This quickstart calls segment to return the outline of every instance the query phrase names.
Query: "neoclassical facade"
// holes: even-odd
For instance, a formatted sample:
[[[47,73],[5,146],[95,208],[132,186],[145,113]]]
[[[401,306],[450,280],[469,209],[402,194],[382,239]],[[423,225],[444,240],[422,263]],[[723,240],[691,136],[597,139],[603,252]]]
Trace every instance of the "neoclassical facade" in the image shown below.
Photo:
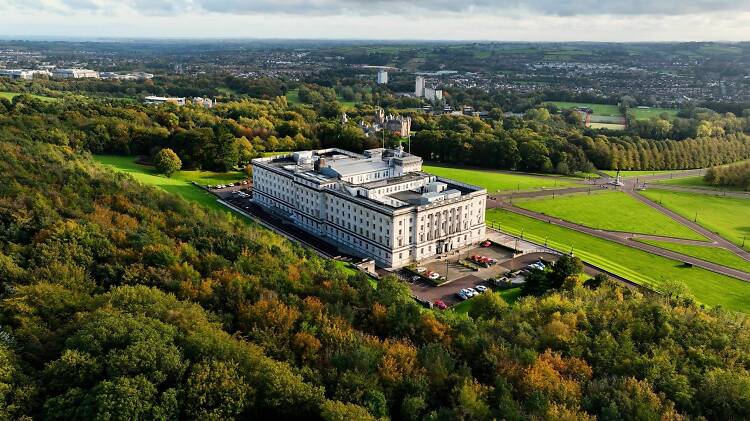
[[[344,253],[373,259],[381,267],[396,268],[431,258],[455,250],[471,246],[485,239],[485,211],[486,189],[421,172],[422,160],[399,149],[380,149],[366,150],[362,155],[335,148],[315,151],[304,151],[253,160],[253,201],[264,209],[277,215],[321,239],[338,247]]]

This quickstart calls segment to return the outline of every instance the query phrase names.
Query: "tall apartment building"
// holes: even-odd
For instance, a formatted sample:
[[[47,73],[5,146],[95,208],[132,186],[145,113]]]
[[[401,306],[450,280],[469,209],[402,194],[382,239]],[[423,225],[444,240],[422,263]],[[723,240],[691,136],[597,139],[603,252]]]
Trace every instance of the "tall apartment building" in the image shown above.
[[[425,84],[425,78],[422,76],[416,76],[415,87],[415,97],[419,98],[424,96]]]
[[[385,70],[380,69],[382,70],[378,70],[377,75],[377,84],[387,84],[388,82],[388,72]]]
[[[371,258],[381,267],[396,268],[435,257],[448,252],[472,246],[485,239],[485,215],[486,189],[421,172],[422,159],[404,152],[403,148],[366,150],[362,155],[335,148],[314,151],[304,151],[253,160],[253,201],[259,206],[317,237],[338,247],[341,252],[361,257]]]
[[[438,89],[429,88],[425,88],[424,92],[424,96],[427,100],[434,101],[441,100],[443,96],[442,94],[442,90]]]

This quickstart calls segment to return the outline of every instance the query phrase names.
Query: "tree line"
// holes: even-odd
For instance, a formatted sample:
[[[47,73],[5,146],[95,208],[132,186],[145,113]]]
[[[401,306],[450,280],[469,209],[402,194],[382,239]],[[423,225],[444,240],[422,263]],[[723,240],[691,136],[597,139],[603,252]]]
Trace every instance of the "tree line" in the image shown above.
[[[734,187],[738,187],[746,191],[750,191],[750,161],[748,161],[729,165],[713,167],[708,169],[703,179],[709,184],[715,186]]]

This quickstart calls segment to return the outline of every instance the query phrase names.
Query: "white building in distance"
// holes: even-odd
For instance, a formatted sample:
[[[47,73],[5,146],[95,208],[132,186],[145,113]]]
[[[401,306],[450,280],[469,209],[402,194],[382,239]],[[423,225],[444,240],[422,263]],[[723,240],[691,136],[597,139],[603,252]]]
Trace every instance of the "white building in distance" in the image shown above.
[[[378,70],[377,77],[377,84],[387,84],[388,82],[388,73],[386,70],[380,69],[382,70]]]
[[[69,69],[54,69],[52,72],[52,76],[58,78],[72,78],[76,79],[83,78],[99,78],[99,75],[97,71],[86,69],[73,68]]]
[[[425,78],[422,76],[416,76],[415,87],[415,97],[420,98],[424,96],[425,84]]]
[[[49,76],[51,74],[46,70],[38,70],[16,69],[0,69],[0,77],[5,77],[9,78],[13,80],[29,80],[33,79],[35,75]]]
[[[380,267],[397,268],[416,262],[431,259],[450,251],[470,247],[485,239],[485,219],[486,189],[421,172],[422,159],[398,149],[372,149],[360,154],[334,148],[314,151],[304,151],[253,160],[253,201],[262,208],[315,236],[338,247],[341,252],[365,258],[372,258]]]
[[[431,101],[435,101],[440,100],[443,98],[443,94],[442,90],[438,89],[429,88],[425,88],[424,92],[424,96],[427,100]]]
[[[144,104],[159,104],[172,103],[177,105],[184,106],[186,102],[185,97],[171,97],[151,96],[147,96],[144,100]]]

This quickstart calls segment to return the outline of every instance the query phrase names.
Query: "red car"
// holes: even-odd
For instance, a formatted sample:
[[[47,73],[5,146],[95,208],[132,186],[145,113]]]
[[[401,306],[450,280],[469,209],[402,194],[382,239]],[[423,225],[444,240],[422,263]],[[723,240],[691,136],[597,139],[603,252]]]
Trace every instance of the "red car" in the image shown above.
[[[433,302],[433,305],[441,310],[443,310],[447,309],[447,305],[441,300],[437,300]]]
[[[481,244],[481,247],[489,247],[493,244],[489,241],[486,241]]]

